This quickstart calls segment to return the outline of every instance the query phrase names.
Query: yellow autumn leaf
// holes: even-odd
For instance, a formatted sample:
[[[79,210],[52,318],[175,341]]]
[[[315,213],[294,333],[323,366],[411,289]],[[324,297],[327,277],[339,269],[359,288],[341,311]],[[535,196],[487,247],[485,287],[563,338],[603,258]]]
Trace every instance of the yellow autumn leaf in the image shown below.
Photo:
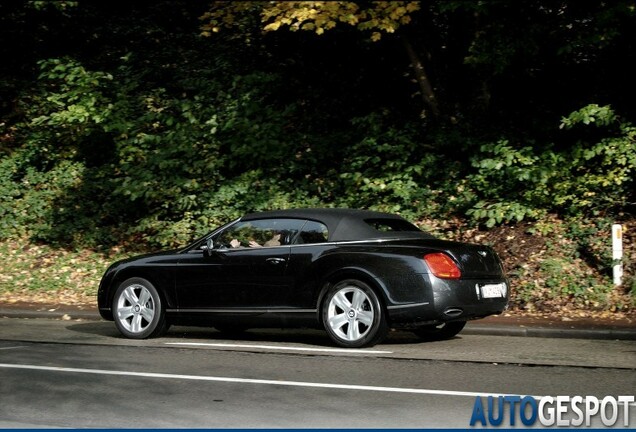
[[[281,23],[277,21],[274,22],[267,25],[262,29],[265,31],[275,31],[279,29],[281,25]]]
[[[411,13],[412,12],[419,10],[420,8],[419,2],[409,2],[406,7],[407,12]]]
[[[306,22],[308,23],[304,23],[301,27],[302,30],[306,30],[310,31],[315,29],[315,24],[310,22]]]

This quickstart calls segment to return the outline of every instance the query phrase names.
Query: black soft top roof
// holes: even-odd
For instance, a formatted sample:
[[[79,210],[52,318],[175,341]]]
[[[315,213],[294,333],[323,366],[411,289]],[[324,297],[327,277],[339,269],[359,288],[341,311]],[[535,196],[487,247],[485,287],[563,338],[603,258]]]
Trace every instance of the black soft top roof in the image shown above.
[[[431,238],[431,236],[421,231],[414,225],[398,215],[388,213],[364,210],[337,208],[312,208],[310,209],[291,209],[270,211],[248,214],[240,219],[244,221],[272,218],[284,218],[305,219],[320,222],[326,225],[329,231],[329,241],[349,241],[375,239],[388,237],[411,238]],[[368,221],[398,221],[402,225],[413,230],[385,232],[377,230]]]

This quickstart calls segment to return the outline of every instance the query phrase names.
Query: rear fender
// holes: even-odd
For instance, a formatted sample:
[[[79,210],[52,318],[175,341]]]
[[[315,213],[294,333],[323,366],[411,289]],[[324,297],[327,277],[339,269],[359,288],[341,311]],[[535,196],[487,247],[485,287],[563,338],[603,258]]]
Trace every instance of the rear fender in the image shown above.
[[[329,289],[338,282],[347,279],[355,279],[363,282],[370,286],[379,297],[386,312],[386,308],[388,301],[388,292],[386,286],[372,273],[368,269],[357,267],[348,267],[346,268],[340,269],[326,276],[325,281],[322,285],[317,301],[317,317],[320,323],[322,313],[323,301]]]

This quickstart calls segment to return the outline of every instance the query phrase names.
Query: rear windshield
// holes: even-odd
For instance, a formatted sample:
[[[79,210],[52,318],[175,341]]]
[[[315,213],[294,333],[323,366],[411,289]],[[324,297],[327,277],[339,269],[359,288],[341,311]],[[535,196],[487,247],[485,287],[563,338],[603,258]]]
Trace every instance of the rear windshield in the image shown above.
[[[416,226],[412,224],[405,220],[395,219],[368,219],[364,221],[370,226],[376,230],[382,232],[403,232],[407,231],[412,232],[421,232]]]

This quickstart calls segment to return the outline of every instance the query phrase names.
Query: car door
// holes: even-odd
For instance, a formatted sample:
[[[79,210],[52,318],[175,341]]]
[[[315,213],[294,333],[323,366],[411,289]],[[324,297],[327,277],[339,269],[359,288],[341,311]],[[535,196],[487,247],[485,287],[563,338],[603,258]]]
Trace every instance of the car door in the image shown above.
[[[290,252],[289,241],[298,232],[304,221],[289,219],[265,219],[238,222],[212,237],[213,249],[208,252],[197,250],[190,252],[179,262],[176,285],[180,309],[192,309],[204,311],[221,311],[227,309],[258,312],[268,308],[284,307],[292,289],[292,282],[286,273]]]
[[[325,277],[325,268],[316,264],[322,257],[336,246],[328,242],[328,229],[326,225],[316,221],[308,220],[304,225],[298,235],[294,238],[286,271],[287,277],[293,281],[294,287],[293,296],[288,299],[289,308],[303,310],[315,308],[317,296]]]

